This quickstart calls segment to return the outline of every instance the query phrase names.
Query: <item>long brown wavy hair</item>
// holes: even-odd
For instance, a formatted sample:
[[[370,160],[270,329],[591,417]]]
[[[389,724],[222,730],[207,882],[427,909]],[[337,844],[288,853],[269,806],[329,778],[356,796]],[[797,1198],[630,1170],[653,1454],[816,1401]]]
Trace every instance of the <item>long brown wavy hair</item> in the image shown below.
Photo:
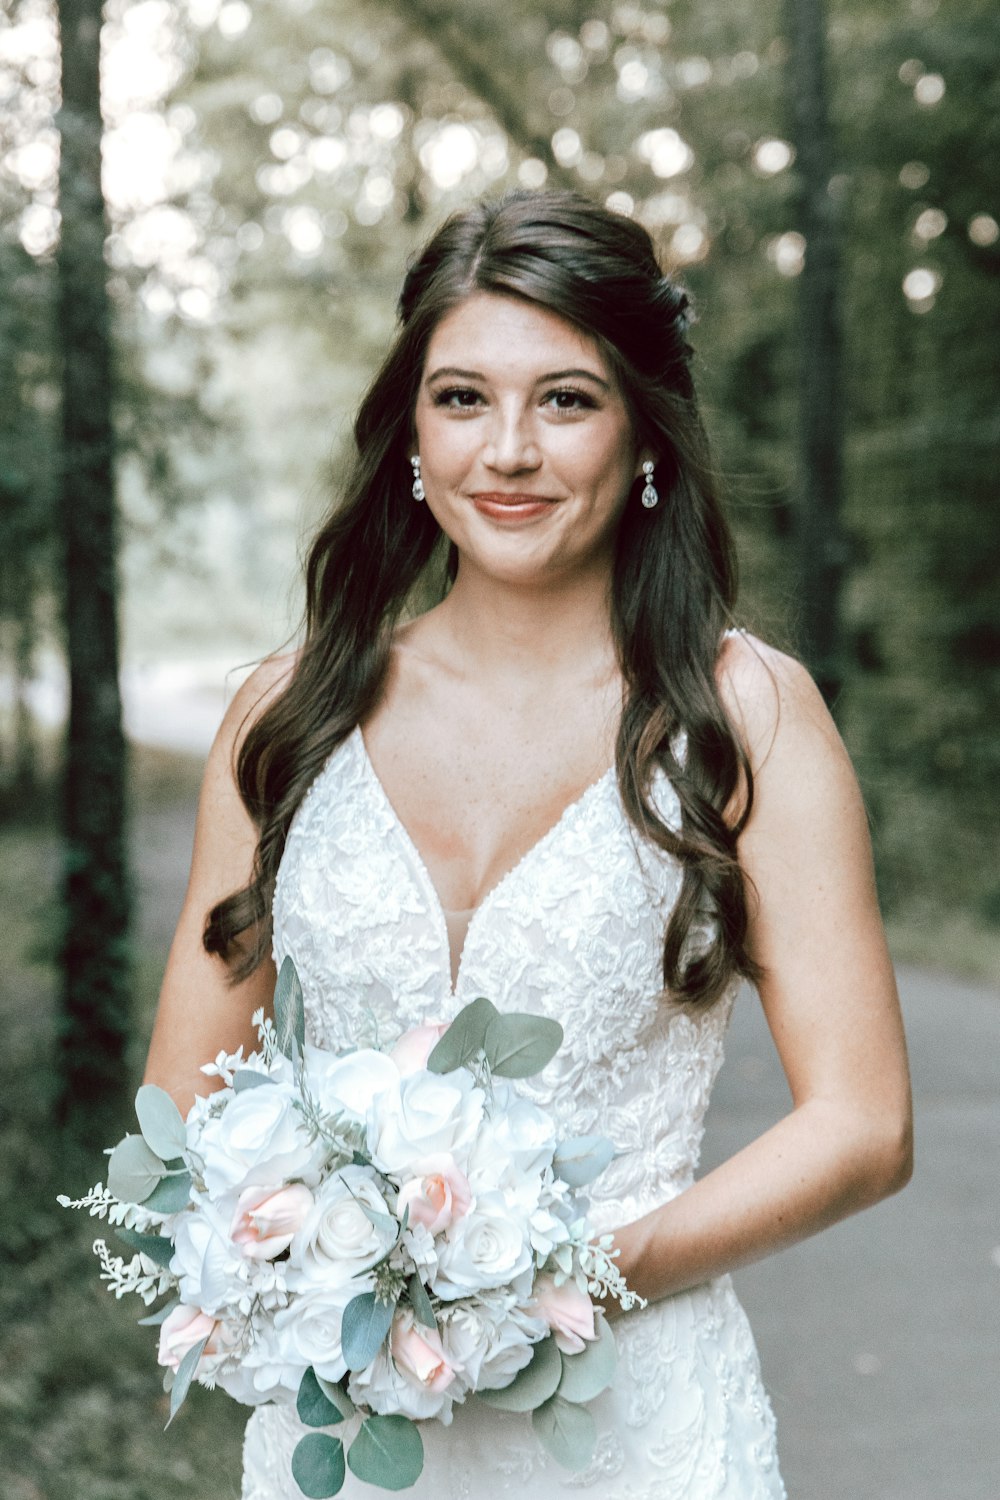
[[[458,562],[427,506],[412,504],[409,491],[413,415],[429,340],[440,319],[471,293],[488,292],[526,299],[561,316],[595,339],[618,379],[639,445],[656,453],[660,506],[649,512],[630,496],[617,535],[611,594],[612,627],[625,688],[616,746],[616,770],[623,806],[639,834],[675,858],[683,869],[682,889],[664,935],[663,984],[679,1000],[705,1003],[718,996],[734,973],[757,974],[747,947],[747,901],[735,845],[750,813],[754,785],[747,756],[720,700],[715,672],[724,628],[731,623],[737,584],[735,557],[691,377],[688,297],[660,268],[643,227],[572,192],[513,192],[450,217],[406,275],[399,306],[401,328],[360,406],[354,429],[357,453],[342,496],[313,543],[307,562],[305,640],[289,683],[249,729],[237,757],[238,790],[260,833],[250,884],[215,905],[207,918],[203,945],[227,959],[234,982],[252,973],[269,952],[274,882],[293,815],[330,753],[374,709],[385,684],[394,629],[417,591],[432,577],[445,590]],[[668,775],[681,801],[681,828],[669,827],[657,813],[650,792],[657,767]]]

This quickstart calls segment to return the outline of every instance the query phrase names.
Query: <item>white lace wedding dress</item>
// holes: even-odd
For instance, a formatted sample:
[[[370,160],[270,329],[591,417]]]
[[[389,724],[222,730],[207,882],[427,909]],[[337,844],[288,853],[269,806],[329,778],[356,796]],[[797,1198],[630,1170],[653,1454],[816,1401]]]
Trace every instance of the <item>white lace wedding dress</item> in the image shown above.
[[[694,1014],[669,1003],[661,991],[662,932],[680,887],[677,863],[639,842],[621,804],[613,770],[588,789],[490,893],[470,919],[454,987],[446,917],[420,856],[388,801],[357,730],[334,751],[295,816],[281,864],[274,904],[275,958],[293,955],[304,987],[307,1031],[317,1044],[340,1049],[371,1033],[373,1016],[385,1040],[422,1021],[445,1019],[482,994],[500,1008],[536,1011],[559,1019],[566,1037],[554,1061],[524,1088],[554,1113],[568,1134],[605,1133],[622,1153],[594,1184],[591,1216],[600,1230],[626,1223],[683,1191],[694,1179],[708,1098],[720,1064],[734,993]],[[572,1474],[544,1455],[525,1416],[499,1412],[473,1400],[455,1408],[453,1424],[421,1423],[426,1461],[412,1500],[549,1500],[576,1493],[599,1500],[779,1500],[786,1495],[777,1466],[774,1425],[750,1328],[727,1276],[623,1316],[615,1325],[620,1361],[613,1388],[592,1403],[600,1437],[588,1467]],[[245,1441],[243,1500],[299,1500],[290,1472],[291,1450],[303,1432],[293,1408],[268,1406],[252,1413]],[[656,792],[662,816],[677,818],[677,798],[665,778]],[[341,1495],[351,1500],[376,1494],[348,1472]]]

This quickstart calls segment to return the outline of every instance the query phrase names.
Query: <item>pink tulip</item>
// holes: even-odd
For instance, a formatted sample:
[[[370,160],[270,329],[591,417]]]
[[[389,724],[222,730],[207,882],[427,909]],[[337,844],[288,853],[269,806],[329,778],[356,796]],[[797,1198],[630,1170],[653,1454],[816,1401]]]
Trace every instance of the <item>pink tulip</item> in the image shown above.
[[[432,1050],[440,1038],[448,1028],[448,1023],[422,1025],[404,1032],[390,1050],[389,1055],[397,1067],[401,1075],[405,1077],[424,1068]]]
[[[595,1309],[588,1295],[580,1290],[571,1279],[558,1286],[551,1275],[544,1274],[536,1279],[533,1295],[538,1313],[553,1331],[556,1343],[564,1353],[573,1354],[581,1352],[586,1341],[593,1341],[597,1336],[595,1325]]]
[[[203,1353],[215,1354],[214,1337],[218,1326],[216,1320],[196,1307],[180,1305],[171,1312],[161,1325],[158,1354],[158,1364],[176,1371],[187,1352],[207,1336],[209,1341]]]
[[[273,1259],[288,1247],[295,1234],[302,1226],[314,1203],[312,1192],[302,1184],[293,1184],[278,1188],[263,1186],[248,1187],[240,1194],[229,1235],[245,1257],[257,1260]]]
[[[456,1371],[447,1360],[439,1334],[436,1329],[417,1327],[411,1315],[405,1314],[395,1319],[390,1337],[390,1349],[396,1367],[423,1389],[435,1393],[443,1391],[455,1379]]]
[[[469,1182],[449,1153],[442,1153],[425,1158],[420,1174],[405,1182],[399,1191],[397,1213],[401,1218],[405,1208],[409,1208],[409,1223],[425,1225],[431,1234],[439,1234],[469,1210],[472,1195]]]

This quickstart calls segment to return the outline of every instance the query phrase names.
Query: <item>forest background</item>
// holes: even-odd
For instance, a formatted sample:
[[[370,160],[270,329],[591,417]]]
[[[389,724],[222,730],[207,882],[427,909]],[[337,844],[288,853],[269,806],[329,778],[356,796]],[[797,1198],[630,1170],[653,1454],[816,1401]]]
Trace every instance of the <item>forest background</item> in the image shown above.
[[[0,26],[0,902],[5,917],[3,1116],[6,1257],[27,1273],[2,1313],[0,1494],[19,1500],[210,1493],[220,1442],[234,1444],[238,1422],[196,1403],[166,1466],[149,1413],[156,1385],[144,1337],[76,1271],[88,1226],[70,1241],[50,1202],[74,1171],[98,1173],[53,1130],[70,1036],[59,976],[67,875],[58,838],[66,596],[101,577],[118,593],[124,681],[134,714],[160,692],[175,752],[185,745],[167,694],[179,681],[191,699],[295,631],[300,545],[335,490],[350,442],[350,414],[392,331],[395,295],[409,255],[449,210],[506,185],[570,184],[641,219],[696,300],[699,385],[742,549],[746,623],[795,650],[807,612],[798,457],[800,288],[805,257],[789,40],[791,3],[509,1],[503,9],[466,0],[110,0],[102,38],[106,288],[114,386],[96,362],[82,374],[113,415],[118,543],[90,573],[66,552],[65,330],[74,313],[58,277],[72,202],[56,8],[46,0],[5,0]],[[1000,972],[999,747],[1000,663],[997,334],[1000,323],[1000,19],[991,0],[836,0],[826,22],[832,160],[822,208],[839,248],[838,293],[843,351],[832,422],[844,430],[842,511],[825,544],[837,575],[831,697],[869,804],[884,909],[897,956],[987,978]],[[137,1066],[178,894],[158,868],[185,838],[197,764],[185,754],[135,749],[128,786],[139,919],[113,959],[133,998],[114,1023]],[[94,8],[61,4],[83,42]]]

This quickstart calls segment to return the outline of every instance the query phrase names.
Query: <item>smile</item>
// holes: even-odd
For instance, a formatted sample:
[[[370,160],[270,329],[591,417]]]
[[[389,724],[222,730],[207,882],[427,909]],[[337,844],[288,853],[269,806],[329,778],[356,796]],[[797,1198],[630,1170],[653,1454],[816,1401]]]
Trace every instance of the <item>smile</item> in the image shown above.
[[[528,520],[542,515],[557,502],[537,495],[506,492],[482,492],[474,494],[471,498],[477,510],[493,519],[504,521]]]

